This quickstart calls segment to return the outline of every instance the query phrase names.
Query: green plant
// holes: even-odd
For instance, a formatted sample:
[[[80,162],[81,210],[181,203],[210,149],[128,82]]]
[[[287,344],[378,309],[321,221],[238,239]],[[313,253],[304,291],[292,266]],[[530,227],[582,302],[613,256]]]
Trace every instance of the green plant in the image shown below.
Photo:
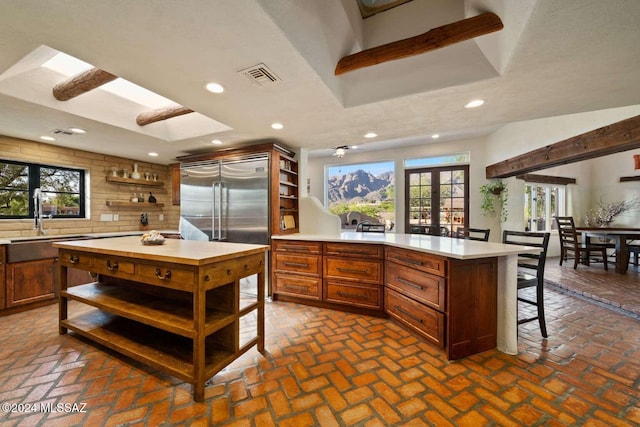
[[[480,188],[482,196],[481,208],[484,216],[492,216],[496,214],[498,206],[500,210],[500,217],[502,222],[506,222],[508,215],[507,206],[508,194],[508,190],[505,184],[501,181],[496,182],[483,185]]]

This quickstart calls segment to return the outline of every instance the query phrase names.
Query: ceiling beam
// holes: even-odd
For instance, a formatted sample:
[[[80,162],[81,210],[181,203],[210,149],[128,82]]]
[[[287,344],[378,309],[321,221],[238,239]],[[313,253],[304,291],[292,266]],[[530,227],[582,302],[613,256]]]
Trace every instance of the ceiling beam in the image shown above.
[[[66,101],[76,97],[82,94],[97,88],[117,78],[117,76],[107,72],[98,68],[93,68],[73,76],[55,85],[53,89],[53,96],[60,101]]]
[[[503,29],[503,24],[500,18],[494,13],[488,12],[477,16],[465,19],[434,28],[425,33],[409,38],[389,43],[346,56],[339,60],[335,70],[335,75],[339,75],[353,70],[424,53]]]
[[[140,113],[136,118],[136,123],[140,126],[144,126],[156,122],[165,120],[182,115],[188,114],[194,112],[191,109],[178,105],[175,106],[167,107],[159,109],[147,111]]]
[[[524,180],[526,182],[531,183],[546,184],[565,185],[572,184],[576,184],[577,180],[575,178],[561,177],[544,175],[532,174],[524,174],[522,175],[517,175],[516,179]]]
[[[491,165],[486,167],[486,178],[505,178],[525,174],[555,166],[577,162],[616,153],[640,148],[640,115],[639,115],[564,140]]]

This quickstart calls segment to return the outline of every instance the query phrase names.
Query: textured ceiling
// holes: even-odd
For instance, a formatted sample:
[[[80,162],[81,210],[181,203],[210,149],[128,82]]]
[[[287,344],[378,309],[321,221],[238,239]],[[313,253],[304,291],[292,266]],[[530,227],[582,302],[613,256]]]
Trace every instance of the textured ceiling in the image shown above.
[[[130,1],[76,0],[45,2],[38,0],[7,0],[0,2],[0,134],[34,140],[56,128],[82,127],[89,131],[85,136],[58,136],[58,145],[168,164],[177,156],[212,149],[211,139],[221,139],[225,147],[272,138],[294,148],[303,147],[320,154],[329,153],[332,146],[359,144],[363,150],[416,143],[437,132],[441,142],[486,134],[507,123],[557,115],[640,104],[640,25],[640,0],[518,0],[414,0],[363,20],[353,0],[179,0]],[[62,51],[135,83],[230,127],[226,130],[198,135],[165,132],[181,118],[136,129],[134,107],[124,109],[104,95],[92,101],[89,94],[62,103],[51,96],[52,76],[19,73],[15,65],[43,46]],[[359,50],[426,32],[431,28],[487,11],[495,12],[506,25],[502,31],[419,56],[381,64],[335,77],[333,72],[339,58]],[[238,72],[264,62],[281,80],[278,84],[257,86]],[[217,95],[204,91],[204,83],[215,80],[225,86],[225,93]],[[467,110],[462,106],[475,97],[487,100],[482,108]],[[371,130],[379,135],[375,142],[365,141],[362,135]],[[272,122],[281,122],[286,127],[279,131],[269,128]],[[160,154],[155,160],[146,156],[151,150]],[[196,124],[182,122],[181,127],[193,128]]]

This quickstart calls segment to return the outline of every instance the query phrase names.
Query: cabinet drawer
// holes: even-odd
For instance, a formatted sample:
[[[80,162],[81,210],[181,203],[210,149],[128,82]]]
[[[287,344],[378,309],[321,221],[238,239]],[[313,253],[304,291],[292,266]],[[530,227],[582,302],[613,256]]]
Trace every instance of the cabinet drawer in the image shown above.
[[[275,252],[274,255],[275,260],[274,267],[275,272],[294,272],[300,274],[308,274],[320,276],[321,270],[321,255],[296,255],[288,253],[283,253]]]
[[[383,245],[359,244],[331,243],[324,243],[324,255],[331,255],[345,257],[383,258]]]
[[[165,265],[158,265],[143,263],[137,263],[137,277],[146,283],[152,284],[156,284],[161,286],[175,289],[192,290],[194,289],[194,281],[195,275],[193,271],[187,270]]]
[[[272,240],[273,251],[284,252],[289,252],[311,254],[321,254],[322,248],[322,243],[320,242],[294,241],[290,240]]]
[[[265,255],[261,253],[231,260],[221,263],[214,263],[206,266],[202,271],[201,277],[205,283],[205,287],[209,289],[220,286],[251,275],[259,273],[263,270],[265,261]]]
[[[71,251],[63,250],[60,251],[59,260],[61,265],[69,267],[73,267],[83,269],[83,268],[88,269],[91,267],[93,258],[92,256],[86,253]]]
[[[320,277],[300,276],[289,274],[285,274],[275,273],[274,293],[316,300],[320,300],[321,298],[322,281]]]
[[[133,275],[135,272],[135,265],[132,261],[116,257],[107,256],[101,257],[93,256],[91,261],[91,268],[95,273],[116,276],[124,276]]]
[[[390,316],[434,343],[440,347],[444,347],[445,343],[445,336],[444,326],[445,316],[441,313],[433,309],[404,296],[386,287],[385,292],[385,310]]]
[[[385,285],[403,294],[411,297],[440,311],[445,311],[446,278],[423,272],[408,267],[391,262],[386,264],[385,276],[386,275]]]
[[[362,281],[378,284],[383,284],[383,264],[382,260],[372,260],[350,259],[331,257],[324,257],[324,278],[347,279]]]
[[[446,276],[446,258],[436,256],[417,251],[408,250],[397,248],[386,248],[385,255],[386,260],[390,261],[416,269],[441,276]]]
[[[379,310],[383,310],[383,287],[379,285],[355,284],[350,284],[332,280],[327,280],[325,286],[325,301],[330,302],[375,309]]]

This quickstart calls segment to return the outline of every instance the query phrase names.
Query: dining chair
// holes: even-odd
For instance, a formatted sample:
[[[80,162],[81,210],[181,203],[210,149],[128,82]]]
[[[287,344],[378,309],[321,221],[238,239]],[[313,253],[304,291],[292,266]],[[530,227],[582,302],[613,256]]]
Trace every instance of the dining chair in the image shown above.
[[[490,232],[490,229],[471,228],[465,227],[457,227],[454,238],[455,237],[468,240],[488,241]]]
[[[517,283],[518,295],[517,300],[524,303],[537,307],[537,315],[532,317],[518,318],[518,325],[536,320],[538,321],[542,336],[546,339],[548,336],[546,326],[544,303],[544,275],[547,252],[550,236],[550,232],[523,232],[503,230],[503,243],[536,247],[540,248],[540,252],[529,254],[520,254],[518,257],[518,266]],[[526,296],[521,296],[520,290],[533,287],[536,287],[535,300]]]
[[[564,217],[554,217],[557,225],[561,251],[559,264],[562,265],[564,261],[568,259],[568,253],[573,251],[574,269],[577,269],[578,264],[582,261],[585,265],[589,265],[591,258],[591,253],[599,253],[601,257],[601,261],[593,259],[592,262],[603,262],[605,270],[608,270],[607,250],[612,245],[600,244],[586,244],[581,239],[581,234],[576,231],[574,220],[571,216]]]

